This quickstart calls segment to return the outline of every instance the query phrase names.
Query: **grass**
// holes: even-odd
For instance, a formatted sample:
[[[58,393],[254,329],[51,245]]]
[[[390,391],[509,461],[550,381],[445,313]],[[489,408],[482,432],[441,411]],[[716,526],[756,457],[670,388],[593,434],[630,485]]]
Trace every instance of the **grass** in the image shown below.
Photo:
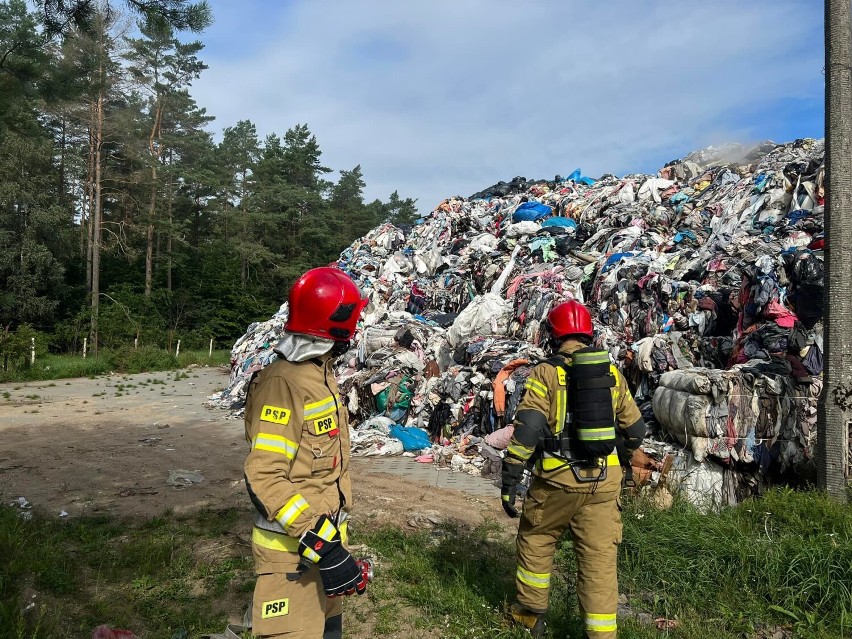
[[[37,360],[33,366],[6,372],[0,371],[0,382],[42,381],[69,378],[82,377],[92,378],[109,373],[123,373],[132,374],[144,372],[170,371],[187,367],[191,365],[206,366],[228,365],[230,358],[230,351],[224,350],[213,351],[212,357],[208,357],[208,351],[183,351],[178,358],[171,353],[157,348],[145,347],[137,350],[127,349],[112,351],[102,350],[97,358],[90,356],[85,359],[77,355],[65,355],[49,354]]]
[[[687,638],[759,637],[762,630],[786,631],[790,637],[815,638],[852,637],[852,508],[836,505],[821,495],[779,490],[720,514],[704,515],[682,502],[662,513],[641,502],[628,505],[624,513],[625,533],[619,556],[620,591],[626,594],[632,610],[649,618],[677,619],[678,627],[663,633],[635,618],[620,621],[620,638],[682,637]],[[514,542],[494,539],[487,528],[469,533],[450,530],[439,536],[431,534],[406,535],[394,530],[372,533],[364,541],[378,552],[383,566],[375,597],[389,597],[391,612],[396,598],[423,611],[422,623],[443,637],[473,638],[478,637],[512,638],[526,635],[506,626],[502,612],[514,597]],[[570,541],[564,540],[556,558],[556,583],[551,592],[548,624],[553,637],[581,638],[583,630],[574,588],[575,563]]]
[[[852,508],[837,505],[818,494],[779,490],[720,514],[704,515],[682,503],[660,513],[641,503],[627,504],[624,513],[625,534],[619,557],[621,589],[634,613],[677,620],[679,626],[664,633],[634,618],[618,622],[621,639],[768,637],[783,629],[785,637],[836,638],[852,636]],[[169,638],[221,631],[229,615],[240,616],[250,598],[254,579],[249,548],[234,543],[234,525],[250,520],[247,510],[207,511],[185,516],[167,515],[142,524],[105,519],[49,520],[36,515],[27,523],[9,508],[0,511],[0,637],[42,638],[87,635],[100,623],[132,629],[140,636]],[[504,610],[514,597],[514,541],[493,524],[471,531],[451,527],[412,534],[387,527],[356,531],[355,543],[366,545],[377,558],[376,578],[348,632],[371,622],[370,636],[419,636],[473,639],[520,639],[529,635],[507,624]],[[581,638],[583,632],[574,589],[575,566],[570,542],[564,540],[557,554],[548,617],[551,637]]]
[[[225,600],[234,602],[235,609],[248,602],[253,581],[250,549],[236,547],[227,529],[239,518],[249,515],[235,510],[181,517],[167,515],[138,525],[101,518],[58,521],[35,517],[26,523],[8,508],[0,512],[0,621],[0,637],[35,639],[61,637],[88,637],[99,624],[135,629],[138,634],[148,637],[196,636],[205,632],[222,631],[229,616],[220,603]],[[36,605],[25,611],[30,602]]]

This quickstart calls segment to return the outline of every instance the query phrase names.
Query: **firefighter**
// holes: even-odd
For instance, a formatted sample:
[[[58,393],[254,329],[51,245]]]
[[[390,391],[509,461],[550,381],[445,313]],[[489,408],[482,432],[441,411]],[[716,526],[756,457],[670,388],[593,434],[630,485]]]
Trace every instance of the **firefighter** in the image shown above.
[[[617,548],[622,536],[620,496],[623,474],[616,449],[617,442],[628,456],[640,446],[645,433],[645,424],[623,376],[611,362],[607,352],[592,348],[593,326],[589,311],[577,301],[569,301],[552,308],[546,323],[554,356],[533,368],[514,422],[515,430],[502,465],[502,505],[509,516],[518,517],[514,502],[525,468],[529,467],[533,478],[524,502],[517,539],[516,603],[510,607],[511,619],[529,629],[534,638],[543,636],[554,555],[560,537],[567,529],[572,536],[578,568],[577,591],[587,639],[615,639],[618,590],[616,566]]]
[[[355,559],[346,550],[348,512],[352,502],[349,461],[350,445],[346,407],[342,404],[333,370],[334,359],[347,350],[366,302],[355,283],[339,269],[325,267],[309,270],[296,281],[289,292],[289,313],[284,336],[275,349],[278,359],[256,374],[249,386],[245,410],[245,433],[251,447],[244,466],[247,491],[257,511],[252,534],[252,547],[257,578],[251,612],[253,635],[261,637],[285,636],[289,639],[339,639],[342,635],[342,595],[363,594],[368,583]]]

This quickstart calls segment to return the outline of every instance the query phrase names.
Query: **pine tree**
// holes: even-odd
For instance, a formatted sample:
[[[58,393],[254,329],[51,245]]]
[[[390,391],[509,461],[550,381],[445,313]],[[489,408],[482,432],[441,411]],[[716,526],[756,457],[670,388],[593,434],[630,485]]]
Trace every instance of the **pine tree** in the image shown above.
[[[143,38],[129,40],[130,50],[127,57],[131,63],[130,72],[139,84],[147,90],[149,95],[150,125],[147,145],[149,154],[150,190],[146,227],[145,296],[150,297],[153,281],[155,228],[158,222],[158,199],[161,186],[159,176],[160,169],[167,152],[162,142],[164,120],[174,107],[172,103],[175,95],[200,76],[206,65],[197,58],[197,53],[204,47],[200,42],[180,43],[171,24],[161,20],[150,19],[139,25]]]
[[[416,207],[416,200],[409,198],[401,199],[396,189],[391,195],[386,205],[386,221],[398,226],[403,226],[412,224],[417,219],[418,215]]]
[[[101,5],[91,0],[36,0],[35,5],[40,9],[45,35],[51,37],[77,29],[85,32],[91,30],[96,22],[100,13],[111,19],[115,17],[115,11],[108,2]],[[125,5],[133,12],[140,15],[147,20],[154,20],[168,24],[171,28],[181,31],[188,30],[196,32],[202,31],[212,23],[212,15],[207,1],[193,2],[186,0],[126,0]]]

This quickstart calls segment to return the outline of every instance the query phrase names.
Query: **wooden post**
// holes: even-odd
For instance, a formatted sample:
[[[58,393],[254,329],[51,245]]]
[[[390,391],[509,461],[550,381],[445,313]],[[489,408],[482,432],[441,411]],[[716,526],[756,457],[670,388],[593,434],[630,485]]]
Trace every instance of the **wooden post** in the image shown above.
[[[180,351],[180,347],[181,341],[179,340],[177,341],[176,352],[176,357],[179,357]]]
[[[87,353],[87,344],[88,338],[84,336],[83,347],[83,359],[86,359]]]
[[[213,343],[213,339],[211,337],[209,347],[209,352],[208,357],[211,358],[212,356]]]
[[[31,338],[31,355],[30,362],[31,360],[31,365],[34,365],[35,359],[35,337]]]
[[[134,341],[134,350],[138,350],[138,338],[135,338]]]

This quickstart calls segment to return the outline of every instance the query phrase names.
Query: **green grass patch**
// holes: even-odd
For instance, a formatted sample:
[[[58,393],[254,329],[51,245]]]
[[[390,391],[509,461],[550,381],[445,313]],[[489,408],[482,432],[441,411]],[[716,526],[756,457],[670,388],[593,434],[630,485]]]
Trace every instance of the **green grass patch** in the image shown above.
[[[142,524],[95,518],[59,521],[36,517],[25,522],[12,510],[0,508],[0,580],[0,637],[26,637],[30,639],[91,636],[92,629],[103,623],[134,630],[138,635],[148,637],[195,636],[224,629],[229,611],[244,608],[251,599],[245,584],[253,584],[252,562],[249,549],[235,546],[229,528],[239,517],[249,518],[246,511],[204,512],[190,517],[164,516]]]
[[[137,350],[128,348],[112,351],[102,350],[97,357],[89,356],[85,359],[77,355],[65,355],[49,354],[39,358],[33,366],[6,372],[0,371],[0,382],[38,381],[82,377],[94,378],[111,372],[133,374],[144,372],[169,371],[185,368],[191,365],[202,366],[213,366],[228,365],[230,361],[230,350],[218,350],[213,352],[212,357],[208,357],[208,351],[183,351],[178,358],[173,353],[157,348],[145,347]]]
[[[661,513],[640,502],[627,505],[624,511],[625,537],[619,553],[621,588],[633,611],[646,617],[619,621],[621,639],[683,638],[720,639],[724,638],[763,639],[784,628],[785,637],[836,638],[852,636],[852,508],[838,505],[819,494],[776,490],[762,498],[716,514],[705,515],[682,503]],[[167,515],[141,524],[100,518],[57,520],[36,516],[26,523],[11,509],[0,509],[0,637],[88,636],[99,623],[128,628],[145,637],[193,636],[222,629],[228,615],[240,615],[249,601],[254,579],[249,548],[234,544],[233,529],[239,520],[245,533],[250,515],[247,511],[202,512],[191,516]],[[367,594],[372,637],[399,636],[401,627],[412,636],[473,639],[520,639],[529,635],[509,625],[504,610],[514,600],[515,540],[492,524],[472,531],[451,527],[409,534],[396,528],[368,529],[357,534],[353,542],[366,545],[377,558],[376,577]],[[548,617],[550,637],[582,638],[582,628],[574,581],[576,566],[571,542],[565,539],[557,551]],[[646,622],[660,617],[677,620],[678,627],[662,633]]]
[[[752,632],[758,623],[784,623],[792,625],[798,638],[852,635],[852,508],[834,503],[821,494],[778,489],[768,492],[764,497],[712,515],[703,515],[686,504],[678,503],[669,511],[656,512],[638,503],[624,513],[625,540],[621,548],[622,589],[651,603],[651,614],[699,619],[714,618],[714,628],[726,636]]]
[[[637,618],[620,620],[619,637],[648,639],[661,636],[691,638],[761,637],[760,631],[783,629],[792,637],[815,638],[852,637],[852,508],[832,503],[822,494],[775,490],[763,498],[717,514],[702,514],[682,502],[661,513],[642,503],[628,504],[623,513],[625,532],[619,555],[620,588],[634,613],[643,613],[645,622]],[[466,532],[450,529],[441,532],[407,535],[397,530],[376,531],[362,538],[381,558],[374,595],[377,601],[387,595],[390,618],[402,605],[416,608],[423,614],[418,623],[446,638],[525,637],[506,625],[504,609],[514,598],[514,541],[490,537],[488,529]],[[582,625],[575,592],[576,565],[571,542],[564,538],[557,553],[547,621],[552,637],[582,638]],[[656,618],[676,619],[679,625],[664,634],[646,622]]]

